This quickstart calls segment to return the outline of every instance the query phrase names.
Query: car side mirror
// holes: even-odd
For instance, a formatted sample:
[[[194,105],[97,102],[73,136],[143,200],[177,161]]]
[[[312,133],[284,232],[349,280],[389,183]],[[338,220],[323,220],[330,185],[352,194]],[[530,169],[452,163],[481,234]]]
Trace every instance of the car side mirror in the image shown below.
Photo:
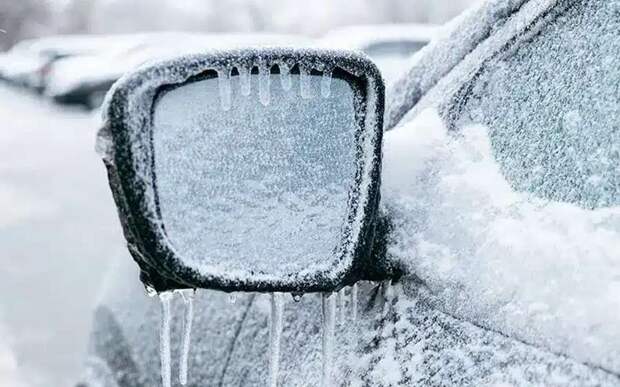
[[[157,291],[184,288],[208,288],[229,291],[298,292],[333,291],[364,278],[372,264],[372,251],[379,199],[384,91],[383,81],[374,63],[360,54],[323,50],[273,48],[236,50],[188,56],[152,64],[124,77],[109,91],[104,108],[104,128],[98,134],[111,187],[130,252],[141,269],[143,282]]]

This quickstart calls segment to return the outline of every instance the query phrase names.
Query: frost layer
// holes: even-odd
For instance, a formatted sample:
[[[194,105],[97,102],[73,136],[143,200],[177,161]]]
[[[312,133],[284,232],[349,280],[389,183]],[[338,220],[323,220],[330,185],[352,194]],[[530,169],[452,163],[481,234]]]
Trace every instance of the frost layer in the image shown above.
[[[456,134],[448,133],[439,116],[428,109],[407,125],[398,128],[386,135],[382,194],[395,225],[395,234],[388,252],[403,261],[410,272],[422,280],[428,291],[427,297],[447,312],[527,341],[616,372],[620,371],[620,226],[620,207],[608,207],[591,210],[572,204],[545,200],[512,189],[494,158],[487,128],[480,126],[465,127]]]

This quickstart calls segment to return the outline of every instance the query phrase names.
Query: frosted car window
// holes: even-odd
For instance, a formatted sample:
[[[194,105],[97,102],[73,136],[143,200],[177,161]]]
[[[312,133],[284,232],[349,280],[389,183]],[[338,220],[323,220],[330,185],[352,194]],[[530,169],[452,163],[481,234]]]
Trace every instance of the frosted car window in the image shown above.
[[[518,41],[501,55],[488,63],[461,95],[459,127],[472,122],[483,123],[489,128],[493,150],[505,176],[516,190],[531,192],[546,199],[575,203],[587,208],[605,207],[620,204],[620,7],[619,1],[596,0],[563,1],[555,8],[562,10],[555,15],[548,15],[543,28],[526,43]]]
[[[320,265],[338,249],[343,227],[347,217],[348,196],[356,177],[356,131],[358,127],[355,117],[352,88],[346,81],[336,78],[332,79],[330,95],[321,97],[321,76],[311,76],[309,82],[312,98],[299,98],[299,75],[292,75],[292,91],[285,91],[280,85],[280,75],[271,75],[270,101],[258,101],[259,77],[251,77],[253,95],[247,96],[241,91],[240,77],[231,77],[232,96],[225,109],[220,102],[218,80],[214,78],[198,81],[167,92],[159,100],[154,109],[153,143],[160,212],[168,238],[185,264],[194,268],[228,262],[227,268],[243,270],[245,262],[251,261],[258,272],[289,274],[313,265]]]

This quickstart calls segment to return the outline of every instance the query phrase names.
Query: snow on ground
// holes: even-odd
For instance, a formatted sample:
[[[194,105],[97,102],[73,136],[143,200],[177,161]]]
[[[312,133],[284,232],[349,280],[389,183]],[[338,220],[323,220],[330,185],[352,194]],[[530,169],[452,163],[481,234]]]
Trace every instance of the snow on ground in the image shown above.
[[[94,151],[95,122],[90,114],[82,111],[54,106],[29,93],[0,84],[0,208],[0,295],[0,386],[70,386],[80,369],[91,319],[91,311],[99,286],[100,278],[110,258],[124,249],[111,195],[107,187],[104,168]]]
[[[465,127],[457,134],[448,132],[438,115],[432,110],[426,110],[411,122],[386,134],[384,153],[383,198],[395,222],[395,235],[389,252],[403,261],[409,271],[421,279],[428,289],[427,297],[446,312],[525,341],[615,372],[620,372],[620,296],[620,207],[609,207],[591,210],[572,204],[539,199],[523,192],[514,191],[503,175],[494,157],[486,127],[479,126]]]

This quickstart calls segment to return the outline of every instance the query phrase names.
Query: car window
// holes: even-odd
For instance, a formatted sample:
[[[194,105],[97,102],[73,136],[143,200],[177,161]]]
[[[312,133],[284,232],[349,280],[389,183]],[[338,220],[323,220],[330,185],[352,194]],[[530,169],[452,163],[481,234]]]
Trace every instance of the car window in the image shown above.
[[[620,205],[620,1],[594,0],[568,1],[561,1],[552,14],[546,14],[542,30],[530,29],[530,43],[524,44],[518,40],[485,65],[470,84],[458,93],[456,107],[455,122],[457,128],[473,122],[487,125],[495,157],[505,176],[516,190],[530,192],[545,199],[574,203],[586,208],[595,208]]]

